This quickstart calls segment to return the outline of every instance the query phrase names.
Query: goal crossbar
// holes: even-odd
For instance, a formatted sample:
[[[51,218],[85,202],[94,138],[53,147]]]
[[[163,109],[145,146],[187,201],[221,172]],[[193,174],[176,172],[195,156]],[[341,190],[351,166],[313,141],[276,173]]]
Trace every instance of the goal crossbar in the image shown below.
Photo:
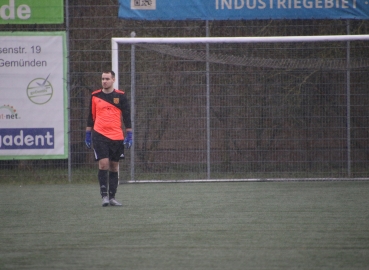
[[[327,35],[323,36],[278,36],[256,37],[178,37],[156,38],[139,38],[133,37],[123,38],[113,37],[111,42],[126,44],[153,43],[179,43],[183,44],[194,43],[264,43],[287,42],[316,42],[339,41],[348,41],[369,40],[369,35]]]
[[[364,41],[369,40],[369,35],[324,35],[322,36],[278,36],[256,37],[172,37],[156,38],[146,37],[142,38],[132,37],[128,37],[124,38],[120,37],[114,37],[111,39],[112,51],[112,70],[114,70],[117,75],[114,87],[118,88],[119,84],[119,74],[118,45],[121,44],[132,44],[130,45],[139,44],[191,44],[200,43],[204,44],[227,43],[277,43],[300,42],[335,42],[340,41],[344,42],[353,41]]]

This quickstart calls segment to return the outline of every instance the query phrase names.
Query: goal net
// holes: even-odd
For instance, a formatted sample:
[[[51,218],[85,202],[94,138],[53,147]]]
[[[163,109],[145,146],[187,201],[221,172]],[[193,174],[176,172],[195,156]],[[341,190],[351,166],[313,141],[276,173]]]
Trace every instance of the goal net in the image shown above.
[[[176,181],[192,179],[332,179],[363,178],[367,177],[366,163],[369,156],[369,143],[367,139],[369,134],[369,100],[367,92],[369,64],[369,35],[347,35],[343,36],[280,37],[158,38],[112,38],[112,68],[116,73],[116,87],[127,91],[131,97],[134,132],[134,145],[125,164],[131,172],[131,180],[172,180]]]

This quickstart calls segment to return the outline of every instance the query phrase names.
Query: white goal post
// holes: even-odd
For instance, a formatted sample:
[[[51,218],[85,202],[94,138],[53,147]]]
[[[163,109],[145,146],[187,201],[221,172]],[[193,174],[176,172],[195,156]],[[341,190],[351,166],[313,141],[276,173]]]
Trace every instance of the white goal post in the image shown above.
[[[272,36],[264,37],[196,37],[152,38],[145,38],[127,37],[129,38],[114,37],[111,39],[112,51],[112,69],[116,74],[116,80],[114,86],[117,89],[119,85],[119,72],[118,65],[119,67],[118,44],[148,44],[152,43],[159,44],[181,44],[200,43],[204,44],[219,43],[276,43],[299,42],[318,42],[341,41],[356,41],[369,40],[369,35],[327,35],[325,36],[282,36],[270,37]]]
[[[208,57],[209,49],[208,44],[245,43],[295,43],[330,42],[347,42],[347,46],[349,49],[349,41],[369,41],[369,35],[335,35],[313,36],[279,36],[257,37],[169,37],[163,38],[135,37],[134,31],[129,38],[115,37],[111,38],[112,58],[112,69],[116,74],[114,86],[117,90],[119,86],[119,44],[131,45],[131,61],[132,73],[135,73],[135,45],[144,44],[203,44],[207,46],[207,55]],[[207,168],[208,181],[210,178],[210,136],[209,103],[209,85],[207,85],[207,136],[208,140],[207,145]],[[347,162],[348,166],[347,171],[348,176],[351,176],[350,143],[350,101],[348,97],[347,106],[347,144],[348,158]],[[134,131],[135,105],[135,76],[131,74],[131,99],[132,121],[132,126]],[[131,148],[131,181],[134,180],[134,144]],[[350,61],[350,56],[348,51],[347,56],[347,61]],[[347,93],[350,93],[349,84],[347,85]],[[208,63],[207,64],[207,77],[209,76]],[[349,79],[349,68],[347,74]]]

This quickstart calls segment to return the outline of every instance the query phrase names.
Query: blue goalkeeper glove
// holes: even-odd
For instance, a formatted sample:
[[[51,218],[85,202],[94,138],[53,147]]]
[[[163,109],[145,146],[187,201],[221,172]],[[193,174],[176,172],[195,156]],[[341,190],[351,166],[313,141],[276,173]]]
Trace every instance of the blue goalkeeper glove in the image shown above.
[[[123,143],[126,147],[128,150],[132,145],[133,141],[132,140],[132,133],[131,131],[127,131],[127,133]]]
[[[86,145],[89,150],[91,147],[91,131],[86,131],[85,142]]]

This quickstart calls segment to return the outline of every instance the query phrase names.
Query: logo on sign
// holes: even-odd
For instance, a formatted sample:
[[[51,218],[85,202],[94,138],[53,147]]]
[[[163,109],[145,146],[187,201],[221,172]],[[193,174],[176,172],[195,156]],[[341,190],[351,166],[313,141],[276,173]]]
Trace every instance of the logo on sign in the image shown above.
[[[156,10],[156,0],[131,0],[131,9],[146,10]]]
[[[2,105],[4,106],[0,106],[0,120],[11,120],[20,119],[20,115],[19,117],[17,110],[12,106],[10,105]]]
[[[27,89],[27,95],[31,102],[32,102],[39,105],[47,103],[52,97],[53,93],[53,88],[51,84],[48,80],[50,74],[45,78],[37,78],[33,80],[28,84]]]

